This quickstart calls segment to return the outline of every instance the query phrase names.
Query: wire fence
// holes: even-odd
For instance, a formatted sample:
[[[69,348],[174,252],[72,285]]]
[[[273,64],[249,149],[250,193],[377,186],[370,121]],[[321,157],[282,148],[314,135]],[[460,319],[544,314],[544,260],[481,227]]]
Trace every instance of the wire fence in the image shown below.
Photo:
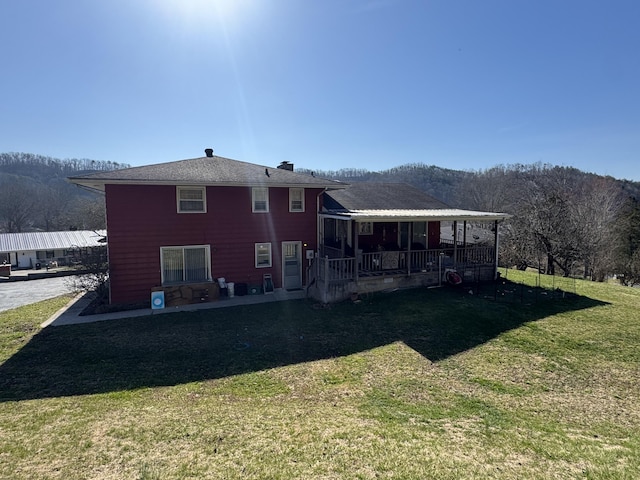
[[[540,274],[536,276],[534,283],[521,281],[516,274],[509,278],[508,268],[495,282],[478,282],[473,285],[466,284],[469,293],[496,301],[511,303],[519,303],[525,305],[551,301],[557,301],[576,297],[576,279],[569,277],[561,277]]]

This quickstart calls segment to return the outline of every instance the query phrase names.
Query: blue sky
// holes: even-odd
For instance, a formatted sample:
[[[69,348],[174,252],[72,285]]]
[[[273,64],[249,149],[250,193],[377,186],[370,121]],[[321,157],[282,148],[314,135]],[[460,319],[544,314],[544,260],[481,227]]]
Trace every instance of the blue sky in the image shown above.
[[[179,0],[3,0],[0,6],[0,152],[30,152],[61,158],[87,158],[141,165],[202,156],[205,147],[213,147],[217,155],[274,166],[284,160],[314,170],[334,170],[347,167],[381,170],[408,163],[422,163],[463,170],[479,170],[502,164],[540,162],[575,167],[587,171],[640,181],[640,2],[634,0]]]

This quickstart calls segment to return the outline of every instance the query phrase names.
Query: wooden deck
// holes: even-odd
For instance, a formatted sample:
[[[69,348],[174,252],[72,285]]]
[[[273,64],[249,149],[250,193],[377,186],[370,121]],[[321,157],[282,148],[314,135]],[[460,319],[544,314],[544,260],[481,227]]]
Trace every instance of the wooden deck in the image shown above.
[[[470,281],[489,280],[495,270],[495,248],[485,246],[472,246],[453,248],[446,246],[446,248],[414,251],[385,251],[360,254],[356,257],[335,258],[335,251],[316,259],[312,273],[315,278],[315,287],[318,292],[317,296],[325,301],[335,301],[341,298],[347,298],[349,293],[364,291],[375,291],[384,290],[390,287],[426,286],[440,283],[444,272],[449,269],[455,269]],[[329,257],[333,254],[334,258]]]

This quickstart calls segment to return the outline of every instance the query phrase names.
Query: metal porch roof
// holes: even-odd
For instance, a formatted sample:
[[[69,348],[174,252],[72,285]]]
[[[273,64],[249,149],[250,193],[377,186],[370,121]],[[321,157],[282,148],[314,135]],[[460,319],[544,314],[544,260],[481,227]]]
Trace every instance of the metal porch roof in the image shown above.
[[[434,209],[412,210],[395,209],[393,210],[361,210],[339,211],[327,211],[322,213],[321,216],[345,220],[353,220],[357,222],[375,221],[379,222],[386,221],[453,221],[484,221],[503,220],[511,217],[511,215],[504,213],[500,213],[476,211],[457,209]]]

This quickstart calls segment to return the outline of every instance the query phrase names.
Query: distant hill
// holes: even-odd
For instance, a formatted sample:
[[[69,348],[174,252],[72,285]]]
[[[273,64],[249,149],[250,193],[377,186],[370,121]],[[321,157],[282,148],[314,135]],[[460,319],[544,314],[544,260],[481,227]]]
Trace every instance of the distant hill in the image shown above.
[[[515,179],[523,171],[538,169],[542,172],[556,169],[570,171],[571,175],[576,181],[581,180],[599,178],[613,180],[623,192],[627,196],[640,199],[640,183],[627,180],[620,180],[580,171],[579,169],[538,164],[534,165],[502,165],[480,171],[466,171],[450,169],[418,163],[412,163],[380,171],[371,171],[364,169],[346,168],[334,171],[298,169],[299,172],[313,174],[320,177],[343,181],[348,183],[366,181],[400,183],[407,183],[426,192],[453,207],[459,208],[476,209],[482,208],[471,193],[475,190],[492,188],[491,179],[498,170],[501,174],[499,180],[509,182],[509,177]]]
[[[130,167],[130,165],[107,161],[101,161],[86,159],[60,159],[29,153],[0,153],[0,180],[8,176],[22,177],[32,182],[46,185],[60,181],[65,181],[68,176],[103,171],[108,171]]]
[[[374,172],[363,169],[347,168],[335,171],[330,171],[299,169],[298,172],[311,173],[320,177],[343,181],[348,183],[365,181],[399,183],[407,183],[426,192],[451,206],[460,206],[460,189],[465,182],[469,181],[474,177],[474,173],[444,168],[433,165],[428,165],[417,163],[398,166],[387,170]]]
[[[364,181],[406,183],[422,190],[456,208],[502,211],[510,212],[509,196],[503,193],[509,190],[505,185],[518,183],[518,177],[524,173],[535,171],[542,175],[561,170],[572,179],[571,184],[575,185],[599,178],[615,183],[624,196],[640,199],[640,182],[614,179],[580,171],[574,168],[545,165],[501,165],[480,171],[464,171],[417,163],[411,163],[380,171],[352,168],[346,168],[335,171],[300,169],[296,171],[351,183]],[[56,192],[58,197],[62,196],[72,198],[68,203],[72,204],[102,201],[98,196],[68,183],[66,177],[89,173],[129,168],[128,164],[87,159],[60,159],[28,153],[0,153],[0,203],[2,203],[2,186],[6,190],[8,185],[21,189],[28,189],[32,192]],[[50,229],[49,222],[37,218],[37,208],[26,229]],[[2,218],[3,212],[0,204],[0,230],[8,231],[6,219]],[[83,222],[86,229],[90,225],[99,225],[94,221]],[[51,203],[52,194],[46,201],[40,200],[40,205]],[[67,215],[65,220],[60,222],[69,223]],[[96,209],[94,204],[92,208],[94,215]]]
[[[114,162],[85,159],[60,159],[28,153],[0,153],[0,232],[13,232],[46,230],[89,229],[104,228],[104,206],[103,198],[96,194],[76,187],[66,180],[69,176],[130,167],[127,165]]]

